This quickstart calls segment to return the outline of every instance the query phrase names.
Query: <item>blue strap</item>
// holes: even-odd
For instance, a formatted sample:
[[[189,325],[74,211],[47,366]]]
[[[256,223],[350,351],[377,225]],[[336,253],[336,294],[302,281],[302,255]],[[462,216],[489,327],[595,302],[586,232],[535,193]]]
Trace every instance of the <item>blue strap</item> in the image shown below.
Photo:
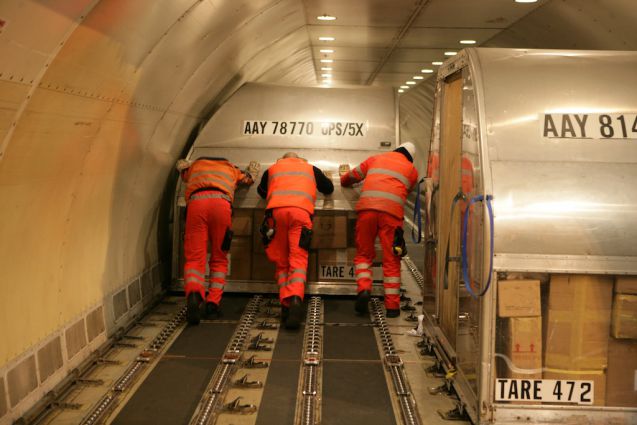
[[[414,234],[414,228],[412,225],[411,235],[413,243],[420,243],[422,238],[422,231],[421,202],[420,197],[421,199],[421,183],[424,179],[418,181],[416,189],[416,198],[414,206],[414,211],[413,220],[417,225],[417,238]]]
[[[483,195],[477,195],[471,199],[465,212],[462,229],[461,248],[462,246],[462,268],[464,283],[467,290],[474,299],[481,297],[487,292],[490,287],[493,269],[494,241],[494,219],[491,202],[493,198],[492,195],[487,195],[486,198],[487,207],[489,215],[490,229],[490,263],[487,283],[486,284],[483,290],[476,294],[471,287],[469,276],[469,268],[467,250],[468,225],[471,207],[475,202],[480,202],[484,201]]]

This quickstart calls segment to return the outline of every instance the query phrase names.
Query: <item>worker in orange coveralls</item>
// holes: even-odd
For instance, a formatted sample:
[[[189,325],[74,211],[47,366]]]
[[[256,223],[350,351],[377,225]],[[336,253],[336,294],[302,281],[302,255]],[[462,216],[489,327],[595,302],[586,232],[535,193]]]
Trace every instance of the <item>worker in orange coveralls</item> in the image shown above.
[[[324,194],[331,194],[334,189],[332,181],[319,169],[313,166],[293,152],[288,152],[264,173],[257,189],[258,194],[267,201],[265,216],[261,231],[268,259],[276,264],[275,278],[279,286],[279,292],[282,308],[282,318],[287,329],[298,328],[302,319],[303,311],[302,303],[307,276],[308,253],[310,246],[312,223],[311,217],[314,211],[317,189]]]
[[[374,242],[379,235],[383,251],[383,270],[384,302],[387,312],[387,317],[398,317],[400,309],[400,257],[406,253],[403,235],[404,204],[408,194],[414,187],[418,179],[418,173],[412,163],[416,150],[412,142],[406,142],[393,151],[373,156],[369,158],[349,172],[347,166],[342,166],[341,185],[345,187],[364,180],[359,200],[356,206],[358,216],[355,235],[357,251],[354,261],[358,295],[355,305],[355,310],[360,313],[367,313],[372,286],[372,263],[375,256]]]
[[[237,185],[251,185],[257,176],[260,166],[257,162],[252,161],[245,172],[241,171],[235,166],[224,158],[211,158],[205,157],[193,161],[179,160],[176,166],[186,186],[185,193],[187,208],[184,247],[185,262],[184,269],[185,292],[187,300],[187,320],[189,324],[199,324],[202,306],[205,299],[205,313],[212,316],[218,313],[228,267],[227,251],[229,250],[232,237],[231,225],[232,203]],[[206,266],[207,246],[209,240],[211,245],[211,253],[209,263],[208,295],[204,289]]]

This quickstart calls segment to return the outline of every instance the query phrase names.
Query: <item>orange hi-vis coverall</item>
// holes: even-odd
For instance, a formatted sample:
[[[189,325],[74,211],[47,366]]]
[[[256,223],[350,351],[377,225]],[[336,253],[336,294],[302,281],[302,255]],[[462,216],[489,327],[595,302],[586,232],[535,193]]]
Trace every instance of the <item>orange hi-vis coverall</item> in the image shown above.
[[[319,191],[330,194],[333,190],[333,184],[321,171],[299,158],[281,158],[263,174],[262,180],[257,190],[259,194],[267,199],[267,210],[271,210],[275,229],[274,236],[266,248],[266,254],[269,260],[275,263],[276,267],[275,277],[279,287],[280,300],[283,306],[288,307],[290,297],[297,296],[303,299],[305,286],[307,279],[308,250],[298,245],[303,228],[312,229],[311,215],[313,214],[317,188],[317,179]]]
[[[280,298],[282,305],[286,306],[286,298],[293,296],[298,296],[303,300],[305,284],[307,280],[308,251],[299,246],[300,235],[303,227],[312,229],[312,221],[310,217],[313,213],[316,196],[316,183],[312,166],[300,158],[288,158],[279,160],[268,169],[267,209],[272,209],[272,215],[276,224],[274,237],[265,250],[269,260],[276,264],[276,280],[279,287]]]
[[[187,210],[184,245],[185,264],[184,269],[185,291],[186,297],[192,292],[199,292],[203,300],[219,305],[225,284],[228,267],[227,255],[221,248],[226,233],[231,227],[232,204],[237,184],[252,184],[252,178],[241,171],[227,160],[221,159],[197,159],[192,166],[182,172],[182,178],[186,185],[185,197],[187,202]],[[204,284],[208,240],[212,248],[209,263],[209,279],[208,294],[206,298]]]
[[[341,176],[341,185],[346,187],[364,179],[360,197],[356,207],[358,214],[356,226],[356,236],[357,254],[354,258],[357,287],[358,292],[372,289],[372,265],[375,255],[374,243],[378,235],[383,251],[383,282],[385,294],[384,304],[387,309],[398,309],[400,305],[400,257],[393,254],[392,248],[395,230],[402,227],[404,215],[404,204],[408,194],[417,182],[418,174],[412,163],[402,153],[394,151],[372,156],[348,173]]]

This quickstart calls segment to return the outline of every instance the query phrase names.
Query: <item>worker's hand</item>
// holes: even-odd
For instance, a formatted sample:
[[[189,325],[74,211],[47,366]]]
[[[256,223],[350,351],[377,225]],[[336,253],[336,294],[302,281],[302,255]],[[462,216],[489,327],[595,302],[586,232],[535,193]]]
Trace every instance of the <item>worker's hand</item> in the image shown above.
[[[347,174],[350,172],[350,168],[349,164],[343,164],[339,165],[339,176],[342,176]]]
[[[188,168],[192,165],[192,162],[188,160],[183,159],[179,159],[176,164],[176,169],[180,172],[187,169]]]
[[[252,162],[251,160],[246,170],[246,173],[249,174],[252,179],[252,180],[256,181],[257,178],[260,170],[261,166],[259,162],[253,160]]]

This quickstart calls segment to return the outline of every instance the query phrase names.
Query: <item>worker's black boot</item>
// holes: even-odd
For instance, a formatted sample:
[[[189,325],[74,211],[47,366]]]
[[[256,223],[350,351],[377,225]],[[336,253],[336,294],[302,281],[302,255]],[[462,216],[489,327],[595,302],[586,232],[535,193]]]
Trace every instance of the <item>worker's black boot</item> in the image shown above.
[[[368,313],[368,305],[370,298],[371,294],[369,290],[363,290],[358,293],[357,298],[355,304],[355,311],[361,314],[365,314]]]
[[[200,312],[201,304],[203,300],[201,296],[198,292],[191,292],[187,298],[187,322],[191,325],[195,325],[199,324],[200,320]]]
[[[289,307],[281,306],[281,323],[284,324],[285,324],[289,315]]]
[[[206,318],[208,319],[212,319],[216,318],[220,316],[220,310],[219,305],[213,302],[206,302],[205,310],[206,312]]]
[[[399,317],[400,315],[400,310],[398,309],[386,309],[386,317],[388,318],[392,318]]]
[[[286,319],[285,324],[286,329],[295,329],[299,328],[302,319],[303,313],[303,303],[300,297],[296,296],[293,296],[289,298],[288,314]]]

